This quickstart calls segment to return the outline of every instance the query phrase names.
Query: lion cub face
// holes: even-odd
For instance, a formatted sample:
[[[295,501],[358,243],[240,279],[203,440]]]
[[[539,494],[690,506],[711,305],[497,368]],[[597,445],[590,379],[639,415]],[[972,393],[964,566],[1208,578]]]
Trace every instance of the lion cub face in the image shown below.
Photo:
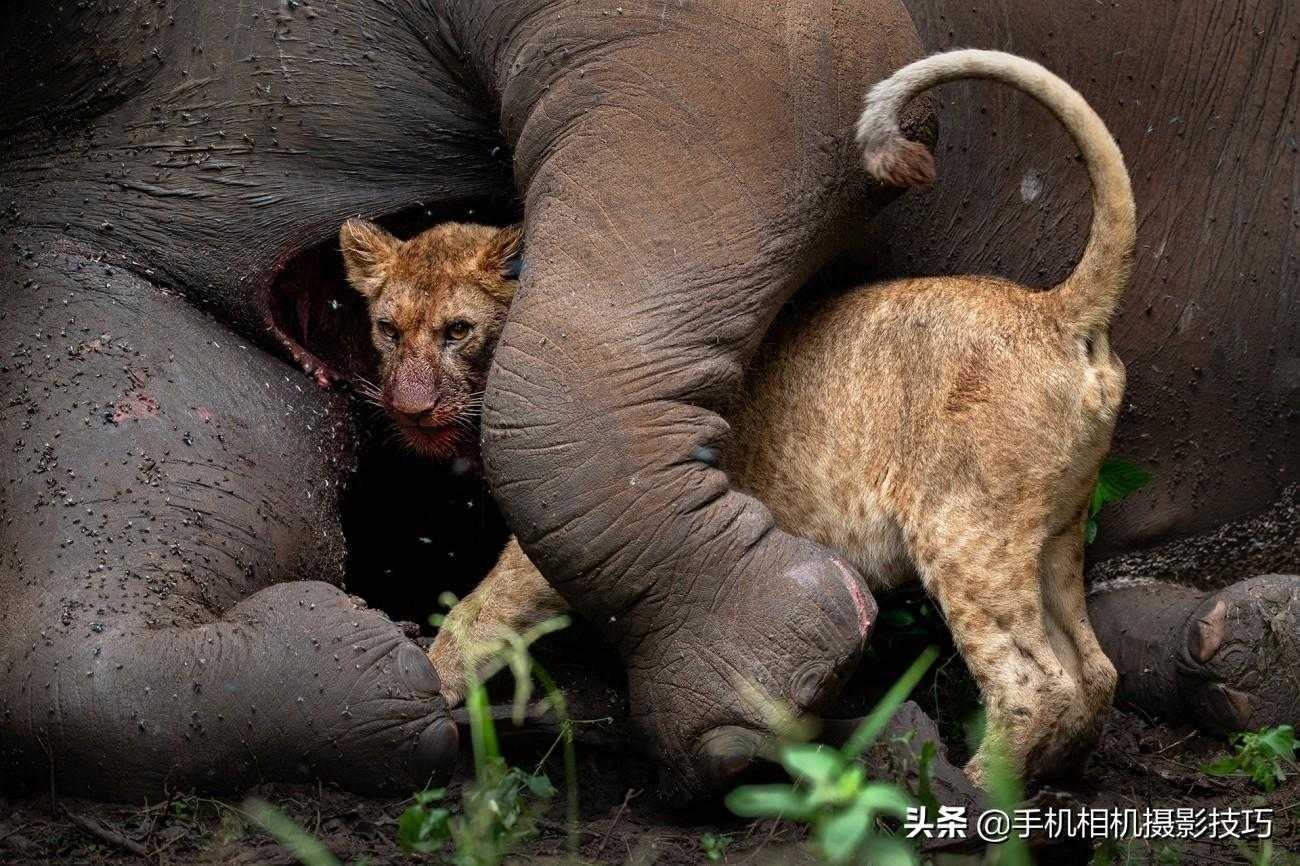
[[[436,226],[405,242],[366,220],[350,219],[339,230],[348,282],[367,300],[373,342],[380,355],[380,401],[410,448],[441,461],[473,452],[477,445],[476,427],[491,357],[516,287],[517,255],[521,234],[517,227],[497,228],[471,224],[449,223]]]

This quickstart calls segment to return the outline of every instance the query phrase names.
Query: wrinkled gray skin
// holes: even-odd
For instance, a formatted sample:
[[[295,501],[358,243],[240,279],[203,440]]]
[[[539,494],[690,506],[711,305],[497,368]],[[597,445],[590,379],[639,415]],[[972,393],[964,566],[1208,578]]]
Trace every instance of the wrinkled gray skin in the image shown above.
[[[3,48],[4,232],[0,446],[9,457],[0,494],[0,741],[6,778],[48,780],[60,791],[137,799],[173,787],[237,788],[257,779],[319,777],[360,789],[410,789],[449,765],[456,741],[429,664],[393,623],[340,591],[343,552],[335,499],[349,462],[349,421],[337,399],[264,351],[272,278],[295,253],[332,236],[343,218],[507,197],[516,189],[525,201],[530,261],[488,400],[485,452],[490,480],[526,545],[583,612],[606,627],[628,664],[633,712],[663,759],[672,788],[689,796],[723,782],[747,763],[763,718],[753,688],[800,708],[818,709],[853,668],[876,611],[858,575],[814,545],[778,532],[760,505],[731,491],[707,456],[725,428],[714,412],[780,305],[872,212],[848,133],[866,87],[920,52],[905,10],[892,0],[827,11],[794,2],[631,5],[347,0],[325,4],[182,2],[160,5],[26,1],[8,14]]]
[[[1219,592],[1206,592],[1159,583],[1119,584],[1105,587],[1089,600],[1090,615],[1108,626],[1099,636],[1104,650],[1121,672],[1116,703],[1172,719],[1189,718],[1208,731],[1225,734],[1294,722],[1300,705],[1300,673],[1294,661],[1300,654],[1300,579],[1294,576],[1265,575],[1238,582]]]
[[[876,610],[857,576],[819,548],[776,531],[763,508],[730,490],[710,460],[725,428],[716,412],[782,301],[847,243],[873,213],[847,133],[866,87],[922,50],[903,7],[888,0],[843,7],[739,2],[639,4],[370,0],[306,4],[185,0],[159,5],[21,0],[0,35],[4,316],[0,318],[0,448],[10,457],[0,477],[0,755],[6,780],[49,780],[61,791],[131,799],[189,786],[236,788],[260,778],[319,777],[364,790],[412,788],[447,766],[456,743],[428,663],[392,622],[344,595],[336,492],[350,465],[350,422],[340,402],[265,350],[277,272],[298,253],[332,237],[345,216],[390,214],[419,204],[441,213],[518,193],[525,203],[530,258],[487,396],[484,446],[487,476],[527,550],[580,612],[602,625],[627,662],[632,709],[677,790],[691,795],[728,781],[758,749],[752,688],[814,711],[832,696],[855,662]],[[1002,225],[1005,201],[984,195],[966,225]],[[1129,153],[1138,179],[1163,168],[1168,153]],[[927,237],[951,237],[955,250],[982,248],[943,220]],[[1234,513],[1264,506],[1269,484],[1256,484]],[[1110,54],[1085,44],[1071,49],[1103,63]],[[298,322],[330,322],[308,302]]]

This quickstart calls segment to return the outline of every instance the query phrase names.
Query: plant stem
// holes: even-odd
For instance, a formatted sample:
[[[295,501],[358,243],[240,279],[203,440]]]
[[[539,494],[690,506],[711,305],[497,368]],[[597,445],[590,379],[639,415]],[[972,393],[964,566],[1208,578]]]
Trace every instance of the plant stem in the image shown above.
[[[928,646],[896,682],[890,688],[869,715],[847,740],[841,751],[847,758],[856,758],[874,744],[892,717],[939,655],[939,647],[933,644]]]
[[[532,663],[532,673],[547,695],[548,701],[560,724],[560,737],[563,742],[566,801],[566,822],[568,826],[567,840],[570,854],[576,857],[579,844],[578,840],[579,804],[577,784],[576,750],[574,743],[572,724],[567,711],[567,703],[562,693],[548,672],[534,659]]]

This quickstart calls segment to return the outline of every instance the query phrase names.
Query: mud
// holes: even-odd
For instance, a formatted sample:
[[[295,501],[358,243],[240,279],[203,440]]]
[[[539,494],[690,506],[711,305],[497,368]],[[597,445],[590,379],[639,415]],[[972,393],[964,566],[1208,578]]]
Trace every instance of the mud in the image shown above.
[[[42,864],[293,864],[299,861],[255,825],[241,801],[179,794],[144,807],[115,806],[56,795],[0,804],[0,862],[22,866]],[[603,744],[589,735],[580,746],[581,818],[578,828],[580,863],[674,865],[708,863],[705,838],[718,835],[728,840],[721,862],[729,864],[793,864],[814,862],[803,847],[804,831],[791,822],[739,820],[719,811],[685,815],[664,809],[656,797],[657,771],[652,763],[612,739]],[[1294,777],[1267,796],[1239,780],[1206,776],[1197,767],[1221,754],[1223,743],[1188,729],[1151,723],[1117,712],[1081,783],[1069,792],[1083,805],[1111,808],[1182,807],[1274,808],[1274,863],[1284,863],[1282,852],[1300,852],[1299,781]],[[397,819],[409,803],[405,800],[361,798],[326,786],[267,785],[248,793],[273,803],[320,840],[344,863],[394,864],[443,862],[436,857],[405,856],[397,845]],[[1132,863],[1228,864],[1249,862],[1258,845],[1153,839],[1120,846]],[[559,803],[542,815],[538,835],[518,851],[513,863],[561,863],[567,853],[567,830]],[[1034,862],[1051,866],[1088,863],[1094,855],[1091,845],[1037,849]],[[532,766],[551,744],[527,736],[514,744],[507,736],[507,748],[517,765]],[[947,854],[943,864],[977,864],[980,855]],[[562,775],[558,762],[551,758],[545,769],[558,784]],[[463,770],[450,792],[456,798],[464,781]]]

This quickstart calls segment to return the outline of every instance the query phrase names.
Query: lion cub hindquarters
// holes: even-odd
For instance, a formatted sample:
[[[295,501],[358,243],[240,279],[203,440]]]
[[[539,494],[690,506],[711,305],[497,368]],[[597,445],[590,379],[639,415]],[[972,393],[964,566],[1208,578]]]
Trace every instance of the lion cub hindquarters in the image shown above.
[[[744,397],[736,411],[727,467],[738,485],[766,503],[782,528],[832,547],[855,563],[875,590],[888,589],[918,578],[944,611],[954,639],[984,694],[991,726],[1001,732],[1016,770],[1040,777],[1070,769],[1094,742],[1114,685],[1114,670],[1102,653],[1087,621],[1082,578],[1082,531],[1090,492],[1109,442],[1124,386],[1124,372],[1102,333],[1090,341],[1062,327],[1047,295],[989,278],[953,277],[907,280],[863,288],[820,301],[791,316],[771,334],[748,375]],[[983,746],[968,769],[978,782],[985,757]]]
[[[861,288],[820,300],[786,318],[767,339],[748,375],[744,400],[735,414],[728,468],[737,484],[766,503],[784,529],[816,540],[848,556],[878,591],[912,581],[951,544],[993,522],[1004,528],[997,534],[1042,539],[1074,523],[1086,501],[1109,440],[1124,387],[1124,369],[1106,345],[1091,345],[1063,331],[1040,300],[1046,296],[994,278],[947,277],[906,280]]]

